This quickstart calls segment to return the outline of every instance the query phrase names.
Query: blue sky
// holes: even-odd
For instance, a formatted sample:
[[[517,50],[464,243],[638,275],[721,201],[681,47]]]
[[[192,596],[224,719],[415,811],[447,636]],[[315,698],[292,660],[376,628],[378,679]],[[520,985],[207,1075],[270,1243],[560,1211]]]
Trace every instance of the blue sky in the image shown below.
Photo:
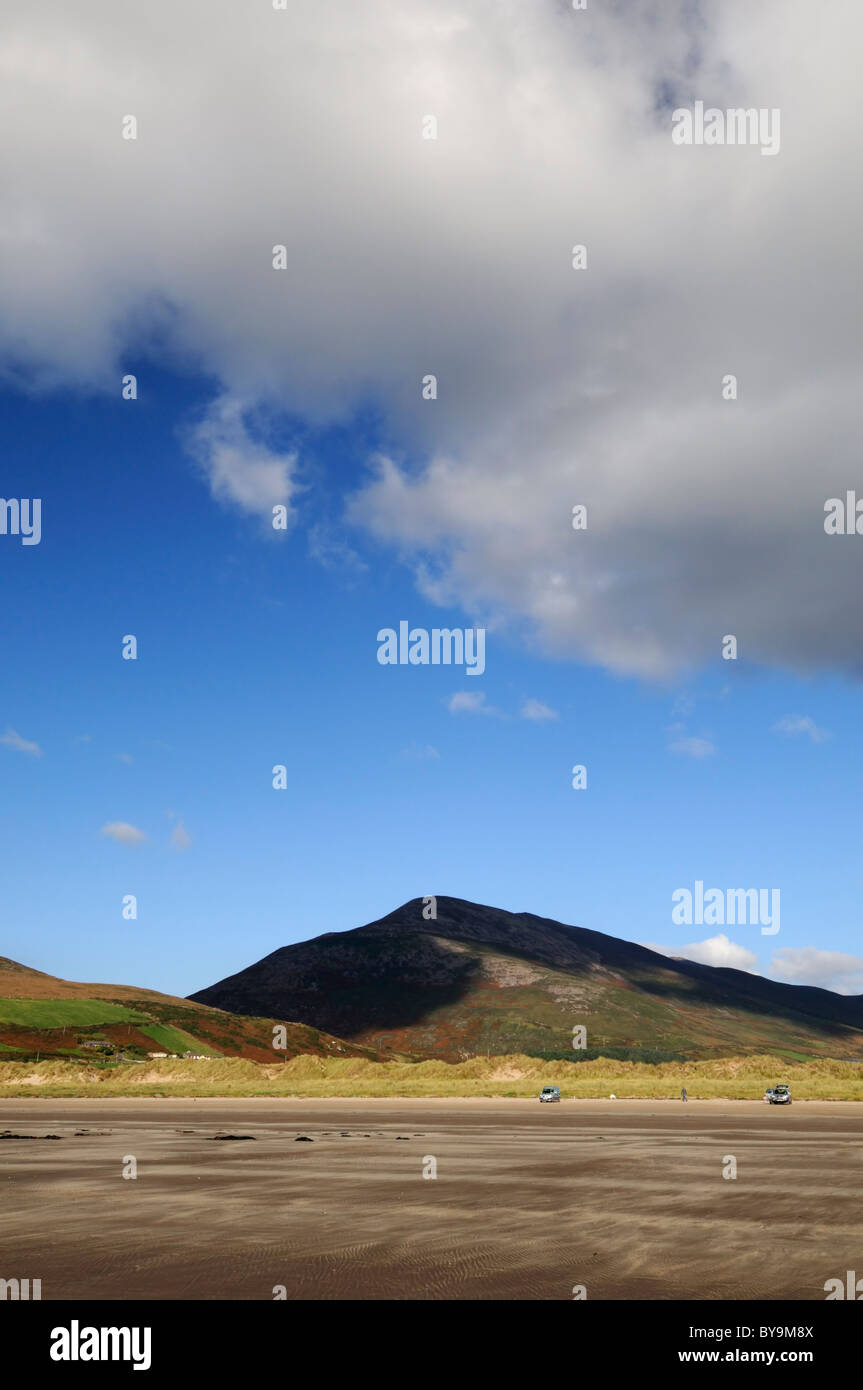
[[[1,952],[55,974],[193,992],[288,942],[374,920],[416,895],[449,894],[560,919],[700,958],[863,994],[859,930],[859,710],[863,670],[862,535],[825,533],[825,505],[853,489],[861,497],[859,401],[863,361],[859,183],[847,173],[863,163],[858,62],[863,12],[826,6],[813,47],[811,7],[782,0],[704,7],[677,0],[576,10],[558,0],[410,0],[339,0],[274,7],[194,0],[173,8],[19,5],[0,17],[4,52],[0,298],[1,497],[42,499],[41,543],[0,533],[0,761],[3,876]],[[376,633],[406,620],[415,628],[485,626],[486,672],[378,664]],[[672,893],[707,888],[780,891],[781,928],[672,921]],[[781,142],[766,159],[756,141],[676,144],[673,117],[704,106],[781,113]],[[725,634],[738,637],[739,659],[720,659]],[[121,659],[125,634],[137,636],[138,660]],[[291,524],[275,534],[271,508],[282,504]],[[138,399],[120,397],[126,373],[138,377]],[[588,507],[587,530],[572,530],[574,505]],[[571,787],[573,765],[587,766],[587,789]],[[128,894],[138,897],[137,921],[120,915]],[[286,790],[272,788],[274,765],[287,767]]]
[[[801,681],[718,658],[693,681],[650,685],[574,662],[544,658],[511,631],[488,632],[485,674],[469,678],[459,668],[380,666],[376,632],[407,617],[414,626],[464,626],[465,614],[423,600],[408,569],[334,517],[333,500],[351,491],[378,443],[370,426],[302,434],[309,479],[303,520],[279,536],[214,498],[179,441],[209,385],[153,372],[136,402],[4,392],[4,417],[20,463],[6,470],[6,494],[43,497],[43,534],[37,547],[3,536],[3,725],[42,753],[2,744],[5,953],[49,973],[192,992],[285,943],[371,921],[411,897],[437,892],[556,918],[631,939],[677,947],[718,933],[672,926],[671,893],[680,886],[780,887],[781,933],[764,938],[756,925],[727,931],[767,971],[775,948],[855,949],[859,893],[855,765],[859,692],[835,679]],[[120,844],[101,831],[115,821],[135,826],[148,837],[139,846]],[[449,712],[448,701],[459,691],[483,695],[483,712]],[[308,538],[325,526],[331,544],[324,564]],[[816,731],[778,732],[791,715],[809,717]],[[138,660],[121,659],[121,639],[130,632],[139,640]],[[122,920],[122,898],[138,897],[138,921]],[[587,766],[587,790],[572,789],[570,768]],[[273,790],[271,768],[287,767],[288,788]],[[524,718],[528,700],[557,717]],[[178,822],[189,837],[185,849],[171,843]]]

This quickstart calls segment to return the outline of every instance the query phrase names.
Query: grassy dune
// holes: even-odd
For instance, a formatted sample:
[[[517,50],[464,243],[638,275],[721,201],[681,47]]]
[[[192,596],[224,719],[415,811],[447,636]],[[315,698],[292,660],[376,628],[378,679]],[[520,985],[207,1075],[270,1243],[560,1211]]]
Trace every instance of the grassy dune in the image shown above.
[[[333,1097],[533,1097],[544,1084],[559,1084],[564,1098],[678,1098],[684,1085],[691,1098],[761,1099],[766,1086],[787,1080],[797,1100],[863,1100],[863,1065],[822,1059],[793,1065],[771,1056],[651,1065],[607,1060],[547,1063],[527,1056],[476,1058],[460,1063],[433,1061],[410,1063],[301,1055],[279,1065],[224,1058],[200,1062],[152,1061],[142,1065],[103,1066],[53,1060],[44,1063],[10,1062],[0,1064],[0,1097],[70,1096]]]

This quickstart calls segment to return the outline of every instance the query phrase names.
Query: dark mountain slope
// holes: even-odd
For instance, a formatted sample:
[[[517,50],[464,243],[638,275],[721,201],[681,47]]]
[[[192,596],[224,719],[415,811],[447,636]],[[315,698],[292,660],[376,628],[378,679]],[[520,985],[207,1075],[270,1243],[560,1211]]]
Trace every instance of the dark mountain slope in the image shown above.
[[[634,943],[524,913],[513,913],[452,898],[437,897],[437,920],[423,919],[423,899],[414,899],[375,923],[281,948],[240,972],[190,997],[195,1000],[233,1013],[293,1018],[367,1046],[451,1058],[475,1052],[551,1051],[571,1047],[573,1027],[586,1026],[588,1047],[675,1051],[698,1057],[772,1051],[791,1056],[863,1056],[863,996],[843,997],[824,990],[782,984],[743,972],[670,959]]]

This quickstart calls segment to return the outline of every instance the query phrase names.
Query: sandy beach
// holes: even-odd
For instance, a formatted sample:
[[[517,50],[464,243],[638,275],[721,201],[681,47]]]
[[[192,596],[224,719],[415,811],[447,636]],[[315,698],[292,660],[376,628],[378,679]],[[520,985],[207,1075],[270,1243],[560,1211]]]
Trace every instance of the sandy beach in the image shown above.
[[[0,1109],[0,1180],[3,1202],[2,1277],[41,1278],[43,1299],[123,1299],[272,1300],[281,1285],[288,1299],[570,1300],[579,1284],[591,1299],[824,1299],[824,1281],[863,1265],[863,1228],[858,1199],[863,1143],[863,1104],[810,1102],[785,1110],[748,1102],[575,1101],[546,1106],[523,1100],[150,1100],[4,1101]],[[738,1177],[722,1178],[733,1156]]]

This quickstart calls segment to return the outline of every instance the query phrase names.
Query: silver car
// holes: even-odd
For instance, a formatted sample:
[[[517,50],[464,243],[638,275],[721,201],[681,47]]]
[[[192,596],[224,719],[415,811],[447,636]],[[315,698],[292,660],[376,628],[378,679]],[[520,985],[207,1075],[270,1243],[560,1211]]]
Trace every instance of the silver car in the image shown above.
[[[551,1086],[547,1086],[542,1089],[539,1098],[540,1102],[559,1102],[561,1098],[559,1088]]]
[[[790,1088],[787,1084],[781,1084],[767,1090],[764,1097],[765,1102],[771,1104],[792,1104],[792,1099]]]

